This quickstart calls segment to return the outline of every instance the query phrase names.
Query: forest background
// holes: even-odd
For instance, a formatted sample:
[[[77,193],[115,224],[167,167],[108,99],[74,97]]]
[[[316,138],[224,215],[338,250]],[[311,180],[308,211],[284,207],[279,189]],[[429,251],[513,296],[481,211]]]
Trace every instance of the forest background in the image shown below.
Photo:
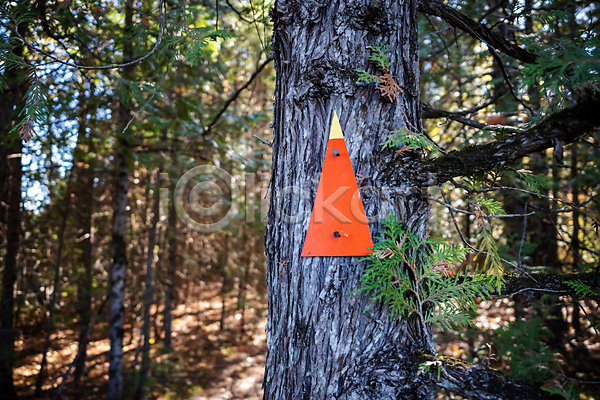
[[[124,398],[260,398],[266,339],[264,328],[267,310],[264,235],[270,172],[271,123],[275,80],[270,47],[272,30],[269,1],[116,1],[40,0],[3,2],[0,7],[1,62],[0,133],[0,237],[2,293],[0,372],[0,398],[103,398],[112,390],[109,377],[120,376]],[[420,88],[424,129],[429,138],[424,153],[440,148],[445,152],[485,143],[533,126],[543,118],[572,105],[581,93],[598,91],[599,3],[591,1],[485,1],[450,1],[463,16],[483,24],[502,38],[525,45],[541,57],[536,65],[522,65],[452,24],[425,11],[419,15]],[[599,137],[597,128],[573,143],[530,155],[513,164],[514,175],[497,172],[471,178],[513,188],[489,193],[509,217],[488,219],[498,255],[517,271],[559,273],[597,272],[600,247],[598,239]],[[435,331],[438,353],[471,362],[485,364],[569,398],[600,398],[598,290],[584,285],[572,293],[530,292],[478,302],[478,311],[472,313],[473,327]],[[483,217],[465,192],[449,187],[432,189],[431,235],[455,244],[481,245]],[[207,231],[197,227],[210,222],[189,199],[203,175],[196,173],[179,188],[183,204],[176,210],[177,184],[200,164],[217,167],[232,176],[217,182],[225,200],[217,214],[229,223]],[[207,208],[219,199],[214,186],[195,199]],[[115,351],[120,320],[123,331],[123,361]],[[122,297],[123,309],[111,309],[110,296]],[[460,267],[480,264],[473,251]],[[360,83],[356,84],[376,93],[377,83]]]

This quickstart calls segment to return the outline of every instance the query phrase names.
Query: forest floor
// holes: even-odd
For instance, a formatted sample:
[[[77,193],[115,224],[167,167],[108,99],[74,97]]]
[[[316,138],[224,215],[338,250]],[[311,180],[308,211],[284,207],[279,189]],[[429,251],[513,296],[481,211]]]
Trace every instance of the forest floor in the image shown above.
[[[193,290],[186,304],[181,304],[174,310],[173,333],[173,351],[163,351],[162,339],[156,337],[151,349],[150,379],[147,385],[147,399],[158,400],[187,399],[195,400],[262,399],[262,384],[266,351],[266,302],[250,293],[244,317],[244,328],[242,332],[242,312],[236,309],[236,299],[233,295],[227,298],[224,325],[221,331],[222,301],[219,283],[211,283]],[[514,302],[508,299],[479,303],[479,314],[474,321],[475,327],[442,333],[435,329],[439,354],[477,363],[492,356],[492,366],[527,380],[533,375],[553,370],[559,375],[537,376],[533,379],[550,387],[562,387],[572,381],[587,394],[586,399],[600,399],[598,392],[600,385],[580,386],[580,380],[600,382],[600,369],[597,361],[600,357],[600,343],[585,320],[580,321],[586,327],[578,335],[572,326],[567,326],[562,342],[553,344],[548,332],[533,320],[523,323],[515,323]],[[69,380],[61,399],[104,399],[106,394],[109,343],[106,323],[102,322],[95,330],[90,340],[86,373],[78,387]],[[45,333],[38,327],[35,334],[24,332],[24,338],[16,342],[20,355],[15,367],[15,379],[21,399],[32,399],[39,368]],[[57,387],[77,351],[77,332],[65,326],[74,326],[73,320],[52,334],[52,348],[48,355],[49,368],[44,387],[44,399],[54,399]],[[126,329],[124,344],[124,398],[133,398],[137,383],[132,373],[141,324],[139,320],[135,330]],[[507,351],[516,354],[531,354],[525,358],[506,360]],[[530,313],[528,300],[521,309],[523,314]],[[440,398],[447,398],[443,393]]]
[[[146,398],[160,400],[182,399],[203,400],[246,399],[257,400],[262,399],[262,384],[266,351],[266,306],[260,299],[249,297],[244,317],[244,331],[241,326],[242,312],[236,309],[236,298],[226,299],[226,310],[223,329],[220,330],[222,307],[219,284],[215,283],[202,288],[196,301],[180,305],[174,310],[172,351],[164,352],[161,339],[152,340],[150,374]],[[107,380],[109,343],[106,322],[96,328],[90,339],[86,373],[79,386],[69,381],[60,399],[105,399]],[[44,387],[44,399],[53,399],[64,374],[77,352],[77,331],[61,327],[52,334],[52,347],[48,354],[48,372]],[[33,399],[36,378],[39,372],[44,333],[43,329],[35,335],[24,334],[25,338],[17,341],[17,350],[21,352],[15,367],[15,382],[21,399]],[[132,398],[137,384],[131,372],[139,339],[139,328],[134,330],[133,341],[131,329],[126,327],[124,353],[124,398]],[[142,355],[137,363],[138,371]]]

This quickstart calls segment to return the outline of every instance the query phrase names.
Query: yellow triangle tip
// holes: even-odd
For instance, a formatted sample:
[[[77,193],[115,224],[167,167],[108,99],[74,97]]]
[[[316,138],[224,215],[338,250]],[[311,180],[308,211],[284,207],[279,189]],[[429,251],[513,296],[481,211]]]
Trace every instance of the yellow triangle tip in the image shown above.
[[[334,111],[333,119],[332,121],[329,139],[342,139],[344,138],[341,127],[336,111]]]

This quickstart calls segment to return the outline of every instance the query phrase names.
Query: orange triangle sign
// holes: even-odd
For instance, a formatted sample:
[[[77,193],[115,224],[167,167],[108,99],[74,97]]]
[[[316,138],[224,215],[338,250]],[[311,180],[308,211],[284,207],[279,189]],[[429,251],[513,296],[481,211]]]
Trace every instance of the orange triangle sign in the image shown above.
[[[321,176],[308,230],[305,239],[302,256],[364,256],[373,251],[368,248],[373,246],[372,240],[354,172],[337,115],[334,110],[333,119]]]

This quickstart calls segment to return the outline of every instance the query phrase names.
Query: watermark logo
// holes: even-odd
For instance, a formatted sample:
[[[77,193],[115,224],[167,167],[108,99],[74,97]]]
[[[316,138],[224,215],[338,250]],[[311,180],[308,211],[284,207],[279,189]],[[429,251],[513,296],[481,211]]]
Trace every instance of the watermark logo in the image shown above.
[[[214,233],[226,228],[237,215],[239,211],[240,193],[238,182],[225,170],[211,165],[204,165],[195,167],[188,171],[179,179],[174,192],[175,210],[179,218],[188,228],[201,233]],[[227,197],[223,189],[225,189],[230,193]]]
[[[213,165],[201,165],[193,168],[184,173],[176,184],[173,197],[175,211],[179,219],[187,228],[200,233],[213,233],[221,231],[232,224],[257,222],[256,215],[260,213],[260,221],[265,221],[270,202],[267,196],[270,179],[270,173],[246,173],[241,176],[232,176],[228,171]],[[369,207],[369,204],[378,204],[381,197],[389,197],[385,189],[363,186],[355,193],[350,193],[350,187],[341,187],[332,195],[322,199],[315,199],[317,178],[313,191],[297,186],[285,187],[275,192],[272,217],[286,224],[304,223],[314,212],[315,224],[323,223],[323,213],[331,214],[339,223],[351,223],[349,217],[362,224],[372,223],[378,221],[379,207]],[[168,213],[169,189],[160,188],[161,206],[161,222]],[[168,175],[163,173],[160,178],[164,181],[168,181]],[[367,216],[359,205],[361,197]],[[244,191],[243,197],[240,189],[243,185]],[[256,185],[258,174],[260,185]],[[315,210],[311,208],[315,201]],[[343,203],[349,201],[348,206]]]

